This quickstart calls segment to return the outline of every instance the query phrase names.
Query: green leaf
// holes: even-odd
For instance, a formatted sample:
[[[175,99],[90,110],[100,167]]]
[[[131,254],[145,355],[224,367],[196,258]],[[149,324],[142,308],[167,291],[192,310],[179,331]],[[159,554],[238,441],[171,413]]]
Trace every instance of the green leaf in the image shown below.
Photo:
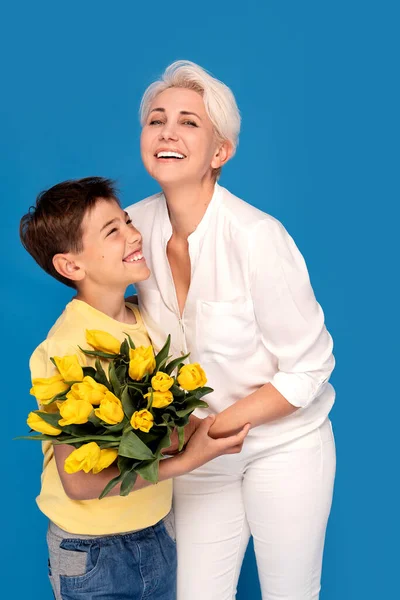
[[[119,445],[119,440],[114,442],[109,442],[105,441],[105,442],[99,440],[97,443],[101,449],[111,448],[118,449]]]
[[[82,443],[88,443],[94,441],[106,441],[115,442],[119,440],[121,436],[111,435],[89,435],[80,437],[74,436],[68,436],[68,442],[64,441],[58,443],[68,443],[72,444],[84,442]]]
[[[94,380],[96,373],[96,369],[90,366],[89,366],[82,367],[82,368],[84,376],[89,376],[93,378]]]
[[[148,382],[142,382],[144,383],[138,382],[132,383],[132,380],[129,380],[128,384],[128,387],[136,390],[140,392],[141,392],[148,387]]]
[[[129,346],[127,340],[124,340],[121,345],[120,349],[120,353],[125,359],[129,361],[130,357],[129,356]]]
[[[157,458],[161,458],[162,456],[162,451],[164,448],[168,448],[171,444],[171,432],[169,428],[167,428],[167,430],[163,437],[160,440],[156,449],[155,454]]]
[[[138,473],[133,470],[126,472],[124,476],[123,477],[120,489],[120,495],[123,496],[127,496],[132,490],[135,484],[137,478],[137,474]]]
[[[149,398],[148,396],[147,403],[147,407],[146,407],[148,411],[150,411],[153,403],[154,393],[153,395],[153,390],[152,388],[148,388]]]
[[[89,416],[89,420],[95,427],[99,427],[102,426],[102,422],[100,418],[96,416],[94,410],[93,410],[91,414]]]
[[[105,497],[121,480],[122,482],[123,474],[120,473],[119,475],[111,480],[110,480],[101,493],[99,497],[99,499],[101,499]]]
[[[171,337],[169,334],[163,347],[159,352],[155,358],[156,364],[155,372],[157,372],[160,364],[168,357],[169,350],[170,348]]]
[[[189,357],[190,353],[187,354],[179,357],[175,359],[166,365],[163,369],[163,371],[169,375],[173,372],[176,367],[184,360]]]
[[[185,438],[184,431],[184,427],[182,426],[178,426],[177,428],[179,444],[178,447],[178,451],[181,451],[184,445]]]
[[[103,384],[104,385],[111,391],[112,391],[111,386],[99,359],[97,357],[95,363],[96,373],[95,380],[99,383]]]
[[[70,387],[69,389],[59,393],[53,397],[50,401],[46,401],[46,406],[47,406],[59,400],[66,400],[66,395],[69,391]]]
[[[182,409],[176,411],[176,415],[179,417],[183,417],[190,414],[197,408],[208,408],[208,404],[205,402],[200,400],[194,399],[187,401]]]
[[[120,355],[112,353],[108,353],[96,350],[92,351],[86,350],[78,346],[81,351],[85,354],[89,356],[95,356],[100,358],[109,359],[114,359],[118,357]]]
[[[117,424],[113,425],[104,424],[103,427],[110,433],[114,433],[121,432],[126,424],[128,423],[127,419],[124,419],[122,422]]]
[[[109,366],[108,372],[109,380],[112,386],[114,394],[119,398],[121,394],[121,385],[117,376],[115,368],[115,364],[112,360],[109,365]]]
[[[146,444],[132,431],[127,431],[122,436],[119,448],[119,455],[121,456],[143,460],[154,458],[153,454]]]
[[[118,379],[121,384],[124,384],[126,379],[127,371],[127,367],[125,364],[121,364],[117,367],[116,368],[116,374]]]
[[[204,387],[199,388],[191,392],[191,395],[195,396],[198,400],[207,394],[208,394],[214,391],[213,388],[207,387],[204,386]]]
[[[58,428],[62,428],[58,423],[61,417],[59,413],[48,413],[38,410],[34,410],[36,411],[31,411],[33,412],[40,416],[41,419],[47,423],[53,426]]]
[[[159,465],[159,459],[156,458],[150,461],[145,461],[141,466],[136,469],[137,473],[144,479],[153,483],[157,483],[158,479]]]
[[[46,441],[50,441],[54,442],[57,441],[60,443],[68,443],[61,439],[62,433],[57,436],[52,436],[44,434],[36,434],[38,435],[26,436],[19,436],[12,439],[15,440],[33,440]]]
[[[122,406],[124,411],[124,413],[128,420],[130,420],[132,416],[135,411],[135,406],[130,395],[128,386],[125,386],[122,392],[121,399]]]
[[[129,334],[128,335],[125,331],[124,334],[125,335],[126,335],[128,339],[130,348],[133,349],[135,349],[135,345]]]
[[[174,397],[174,401],[178,400],[176,399],[185,398],[187,395],[187,393],[177,385],[175,384],[174,383],[170,389],[170,390]]]

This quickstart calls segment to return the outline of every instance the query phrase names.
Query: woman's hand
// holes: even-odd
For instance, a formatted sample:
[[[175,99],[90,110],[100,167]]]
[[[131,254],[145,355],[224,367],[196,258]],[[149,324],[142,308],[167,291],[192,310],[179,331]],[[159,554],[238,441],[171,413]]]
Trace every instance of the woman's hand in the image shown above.
[[[185,451],[181,455],[185,462],[188,471],[196,469],[211,460],[223,454],[232,454],[239,453],[242,449],[244,440],[247,435],[250,428],[250,424],[245,424],[243,428],[236,434],[228,437],[214,439],[209,436],[209,431],[215,420],[215,416],[211,415],[201,421],[201,422],[187,444]]]

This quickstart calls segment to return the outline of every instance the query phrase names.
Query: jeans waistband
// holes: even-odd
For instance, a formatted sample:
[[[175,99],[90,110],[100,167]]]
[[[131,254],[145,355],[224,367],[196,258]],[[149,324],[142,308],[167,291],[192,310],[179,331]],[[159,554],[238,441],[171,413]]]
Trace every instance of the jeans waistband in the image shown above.
[[[117,536],[121,536],[134,534],[142,532],[151,527],[155,527],[165,520],[168,520],[172,514],[171,510],[164,518],[150,526],[146,528],[138,529],[124,532],[112,533],[101,534],[97,535],[77,534],[66,531],[61,528],[51,521],[50,520],[48,528],[51,533],[61,539],[89,539],[109,537]]]

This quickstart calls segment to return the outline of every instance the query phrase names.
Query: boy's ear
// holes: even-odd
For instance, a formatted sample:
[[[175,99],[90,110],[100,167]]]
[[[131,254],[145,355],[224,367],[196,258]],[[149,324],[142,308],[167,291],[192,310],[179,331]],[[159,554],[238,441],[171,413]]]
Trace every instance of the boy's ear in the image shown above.
[[[57,272],[64,277],[73,281],[80,281],[85,277],[85,272],[83,268],[75,261],[74,257],[70,254],[57,254],[52,258],[53,265]]]

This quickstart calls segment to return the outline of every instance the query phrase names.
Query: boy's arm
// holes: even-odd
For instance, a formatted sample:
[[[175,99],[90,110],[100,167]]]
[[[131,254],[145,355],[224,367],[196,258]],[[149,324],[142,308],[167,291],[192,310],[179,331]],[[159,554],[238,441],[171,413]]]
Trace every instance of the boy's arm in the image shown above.
[[[189,441],[184,451],[173,457],[161,460],[159,467],[159,482],[180,476],[201,466],[214,458],[223,454],[231,454],[240,452],[245,438],[250,427],[247,423],[238,433],[229,437],[217,439],[209,437],[208,432],[215,419],[213,415],[203,420]],[[101,493],[110,480],[119,475],[118,467],[112,465],[98,474],[86,473],[82,471],[72,474],[66,473],[64,469],[64,461],[75,448],[72,446],[64,444],[54,446],[54,454],[60,478],[67,496],[74,500],[85,500],[98,498]],[[134,486],[133,492],[153,484],[138,476]],[[119,495],[120,488],[119,484],[109,492],[109,496]]]

